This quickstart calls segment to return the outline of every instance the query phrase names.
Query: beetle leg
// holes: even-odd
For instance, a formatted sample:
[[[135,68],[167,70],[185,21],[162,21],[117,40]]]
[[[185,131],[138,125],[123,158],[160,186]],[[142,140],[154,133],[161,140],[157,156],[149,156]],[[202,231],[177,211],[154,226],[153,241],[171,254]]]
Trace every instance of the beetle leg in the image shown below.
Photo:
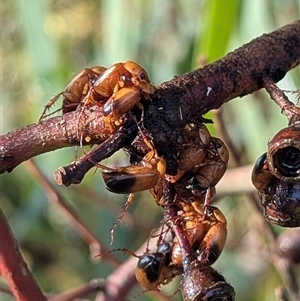
[[[152,158],[157,157],[157,153],[151,140],[147,137],[146,138],[145,131],[145,127],[144,129],[143,124],[142,122],[142,126],[140,126],[143,116],[144,110],[143,112],[142,110],[142,115],[141,120],[140,122],[137,122],[137,124],[139,131],[142,136],[143,140],[146,145],[150,150],[150,152],[144,157],[145,161],[150,161]],[[143,108],[142,104],[138,103],[137,107],[138,106],[140,108],[139,106],[141,106],[143,110]]]
[[[209,186],[206,191],[204,203],[203,208],[204,206],[204,216],[205,216],[209,213],[206,211],[208,211],[207,209],[210,204],[211,194],[211,190],[210,186]]]
[[[211,206],[210,205],[211,193],[212,191],[210,186],[207,187],[205,195],[204,204],[201,200],[200,202],[198,201],[193,202],[192,205],[196,212],[201,216],[202,216],[202,221],[204,221],[208,219],[210,219],[211,214],[211,208],[215,208]]]
[[[138,255],[129,249],[127,248],[117,248],[109,250],[107,252],[103,253],[101,253],[95,256],[96,257],[103,257],[113,252],[121,251],[122,252],[128,255],[136,258],[140,258],[141,256]]]
[[[56,112],[51,113],[47,115],[45,115],[47,110],[50,109],[53,104],[59,99],[62,94],[63,96],[63,92],[61,92],[56,95],[50,100],[48,102],[45,106],[41,116],[39,119],[40,120],[53,114],[59,111],[61,109],[54,111]]]
[[[121,221],[128,210],[133,200],[135,195],[134,193],[130,193],[125,204],[125,207],[121,214],[117,219],[117,220],[114,224],[110,232],[110,246],[113,243],[114,239],[114,233],[115,229],[119,223]]]
[[[82,90],[82,95],[86,95],[89,91],[91,87],[92,84],[88,82],[84,85],[84,86]]]
[[[139,101],[136,105],[141,111],[141,117],[139,123],[140,123],[142,128],[144,128],[144,122],[143,124],[144,118],[144,107]]]
[[[48,114],[45,114],[47,109],[48,109],[50,108],[45,108],[42,115],[41,116],[39,120],[41,120],[48,117],[53,115],[58,112],[62,110],[62,108],[60,108]]]

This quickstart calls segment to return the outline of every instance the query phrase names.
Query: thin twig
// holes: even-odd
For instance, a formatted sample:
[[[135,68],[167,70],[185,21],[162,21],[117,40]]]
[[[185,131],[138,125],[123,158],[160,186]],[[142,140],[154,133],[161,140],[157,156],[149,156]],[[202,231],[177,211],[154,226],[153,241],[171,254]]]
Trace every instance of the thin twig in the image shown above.
[[[0,248],[0,274],[5,277],[8,284],[13,294],[17,301],[26,301],[30,300],[41,301],[46,301],[47,299],[43,294],[40,288],[27,266],[22,256],[17,242],[8,224],[4,214],[0,208],[0,235],[1,239]]]
[[[287,117],[289,125],[290,126],[294,124],[299,121],[300,117],[300,108],[294,105],[288,98],[282,90],[278,88],[274,81],[270,80],[266,80],[265,83],[265,88],[271,97],[279,107],[284,115]]]
[[[48,180],[42,173],[36,164],[32,159],[26,162],[27,168],[31,175],[35,177],[41,185],[46,193],[47,197],[50,201],[58,206],[70,220],[75,228],[81,235],[85,241],[89,244],[91,252],[91,258],[101,253],[105,255],[102,255],[113,264],[117,265],[121,262],[110,253],[108,251],[104,244],[99,237],[93,233],[89,227],[80,219],[75,211],[68,205],[66,200]]]
[[[87,296],[89,294],[95,292],[104,291],[105,287],[105,281],[102,279],[93,279],[87,284],[82,285],[71,289],[48,299],[48,301],[71,301],[78,298]]]

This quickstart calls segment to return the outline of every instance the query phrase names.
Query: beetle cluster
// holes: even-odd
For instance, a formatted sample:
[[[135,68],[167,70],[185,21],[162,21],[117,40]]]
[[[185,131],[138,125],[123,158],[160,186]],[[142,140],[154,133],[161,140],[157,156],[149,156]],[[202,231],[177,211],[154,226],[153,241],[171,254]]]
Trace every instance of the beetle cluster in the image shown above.
[[[222,252],[227,237],[226,218],[218,208],[210,205],[210,197],[215,191],[215,186],[226,171],[229,154],[227,147],[219,138],[212,137],[204,124],[188,123],[178,138],[177,147],[178,170],[176,175],[166,175],[166,161],[158,155],[156,150],[152,149],[141,161],[133,165],[117,168],[113,171],[103,171],[102,175],[108,190],[117,193],[133,193],[144,190],[149,189],[158,204],[166,209],[170,205],[164,196],[164,186],[166,182],[171,183],[175,193],[175,199],[171,206],[175,209],[175,215],[170,216],[165,209],[164,222],[167,226],[167,230],[161,238],[154,252],[148,252],[140,257],[136,269],[136,277],[139,283],[147,290],[154,290],[169,282],[177,275],[183,275],[183,279],[190,279],[187,281],[194,281],[194,289],[190,288],[186,281],[182,282],[182,293],[194,296],[188,300],[203,300],[213,300],[217,296],[222,300],[234,300],[234,290],[219,273],[210,267]],[[184,249],[172,227],[168,226],[170,221],[175,223],[182,230],[186,240]],[[200,271],[202,277],[189,277],[195,271],[189,267],[195,264]],[[186,265],[186,261],[191,263]]]
[[[295,124],[281,130],[268,142],[268,151],[258,158],[254,167],[252,175],[252,182],[257,189],[263,206],[266,219],[271,222],[284,227],[300,227],[300,137],[300,130],[299,125]]]
[[[41,118],[45,117],[46,111],[58,100],[60,96],[63,96],[62,111],[65,113],[76,110],[79,107],[89,106],[99,104],[103,109],[104,121],[114,129],[116,125],[120,125],[121,121],[120,119],[122,115],[130,111],[135,105],[139,105],[140,98],[149,99],[149,94],[154,93],[155,88],[150,81],[146,71],[138,64],[132,61],[124,61],[126,62],[117,63],[108,68],[97,66],[83,70],[74,77],[67,86],[65,90],[57,95],[47,103],[43,112]]]
[[[117,193],[130,194],[127,203],[127,207],[133,198],[134,193],[145,190],[149,190],[159,206],[165,207],[164,223],[167,227],[166,231],[162,233],[156,250],[140,256],[136,270],[136,277],[139,283],[147,290],[154,290],[169,282],[177,275],[182,275],[182,292],[185,300],[234,300],[235,293],[231,285],[226,282],[225,278],[216,271],[211,266],[222,252],[227,236],[226,219],[220,210],[210,204],[210,198],[215,192],[215,187],[226,171],[229,155],[226,145],[218,138],[211,136],[207,128],[202,121],[194,121],[187,124],[178,136],[176,142],[176,150],[177,172],[173,175],[167,173],[167,161],[158,152],[143,126],[143,107],[140,99],[148,100],[155,91],[155,87],[151,83],[146,71],[137,63],[130,61],[117,63],[108,68],[98,66],[83,70],[73,78],[64,91],[56,95],[46,106],[41,118],[45,117],[45,112],[63,95],[62,113],[66,113],[75,110],[82,110],[86,107],[97,105],[101,108],[104,122],[113,130],[122,125],[123,115],[129,112],[136,106],[142,109],[142,113],[138,125],[139,133],[144,147],[141,153],[146,154],[142,158],[133,150],[129,150],[131,157],[131,165],[123,167],[111,168],[104,168],[102,174],[108,190]],[[166,195],[166,185],[171,185],[174,192],[174,198],[170,201]]]
[[[227,234],[226,225],[226,220],[221,211],[217,208],[212,206],[207,206],[205,214],[202,204],[196,201],[192,203],[182,201],[178,203],[178,208],[183,209],[178,212],[178,221],[186,236],[190,247],[197,256],[197,259],[201,266],[208,266],[215,262],[221,253],[225,243]],[[143,287],[149,290],[158,288],[160,284],[165,284],[171,281],[174,277],[183,273],[183,256],[180,244],[175,235],[171,231],[171,235],[168,231],[169,237],[164,239],[164,241],[158,245],[155,252],[147,253],[140,257],[136,270],[136,278]]]

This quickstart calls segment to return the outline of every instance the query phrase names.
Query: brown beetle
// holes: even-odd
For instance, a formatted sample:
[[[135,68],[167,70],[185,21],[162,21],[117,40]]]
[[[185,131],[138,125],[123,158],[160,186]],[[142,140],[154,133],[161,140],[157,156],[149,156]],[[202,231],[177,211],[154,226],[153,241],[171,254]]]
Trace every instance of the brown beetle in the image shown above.
[[[205,125],[197,126],[193,124],[188,124],[181,133],[178,139],[177,143],[178,155],[177,154],[178,162],[178,170],[176,176],[169,176],[169,180],[174,183],[183,180],[188,177],[195,174],[205,160],[209,146],[210,148],[211,137],[209,132]]]
[[[227,222],[225,217],[221,211],[217,208],[212,206],[204,206],[205,201],[200,200],[190,203],[184,201],[180,201],[182,213],[179,217],[182,221],[182,227],[190,244],[196,253],[199,261],[203,264],[206,264],[210,265],[215,262],[220,255],[224,247],[227,236]],[[173,251],[173,262],[175,261],[182,262],[180,248],[178,244],[174,244]]]
[[[128,112],[136,105],[138,105],[141,97],[148,99],[150,94],[153,94],[155,90],[155,86],[150,81],[146,71],[138,64],[132,61],[126,61],[121,63],[117,63],[108,68],[97,80],[91,88],[88,94],[83,101],[83,105],[92,105],[96,103],[103,103],[103,113],[105,122],[113,126],[119,123],[119,119],[124,113]]]
[[[203,190],[205,190],[209,187],[214,187],[220,180],[223,176],[226,171],[229,158],[229,153],[228,149],[221,139],[215,137],[211,137],[211,145],[208,151],[207,150],[207,155],[204,162],[201,164],[196,172],[194,177],[187,186],[187,188],[192,190],[196,194],[198,193],[197,190],[202,194]]]
[[[181,274],[182,268],[171,263],[171,259],[172,247],[171,243],[163,243],[158,246],[156,252],[151,253],[147,253],[143,255],[139,258],[135,272],[136,279],[137,279],[141,286],[148,290],[157,290],[162,285],[169,283],[175,276]]]
[[[59,93],[47,103],[41,116],[40,119],[44,118],[46,111],[61,97],[59,96],[64,96],[62,106],[62,110],[63,114],[69,112],[76,110],[76,109],[79,104],[85,97],[97,79],[107,68],[100,66],[95,66],[93,67],[84,69],[75,76],[66,87],[65,91]],[[50,115],[56,112],[51,113]]]
[[[158,181],[163,177],[166,171],[166,163],[163,158],[158,156],[156,150],[152,150],[147,154],[139,164],[140,165],[135,165],[123,167],[118,167],[114,170],[103,171],[102,174],[104,181],[106,184],[107,189],[115,193],[125,194],[129,193],[133,193],[149,189],[155,186]]]
[[[221,253],[225,243],[227,234],[226,226],[227,222],[221,211],[217,207],[207,206],[205,214],[203,206],[198,203],[194,203],[190,204],[186,202],[180,202],[181,214],[177,216],[180,221],[191,248],[195,251],[199,262],[203,265],[210,265],[218,258]],[[149,290],[158,289],[160,285],[166,284],[172,280],[175,276],[180,275],[183,271],[182,252],[179,244],[175,236],[172,242],[167,242],[160,244],[155,252],[151,253],[147,253],[140,257],[137,266],[135,274],[137,279],[142,286]]]
[[[229,158],[229,152],[227,147],[219,138],[211,137],[205,125],[197,126],[193,124],[188,124],[178,138],[178,152],[177,156],[178,160],[178,171],[175,176],[165,175],[165,179],[170,182],[175,184],[176,193],[183,198],[193,198],[193,195],[199,195],[204,196],[209,187],[214,194],[214,187],[219,181],[226,171]],[[150,191],[156,200],[158,204],[164,205],[162,200],[163,192],[162,183],[160,180]]]

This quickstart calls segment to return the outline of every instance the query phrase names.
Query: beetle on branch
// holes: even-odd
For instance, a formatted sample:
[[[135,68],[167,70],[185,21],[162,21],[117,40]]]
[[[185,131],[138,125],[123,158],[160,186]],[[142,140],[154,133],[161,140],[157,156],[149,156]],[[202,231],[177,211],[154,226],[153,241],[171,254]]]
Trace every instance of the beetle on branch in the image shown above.
[[[62,116],[43,119],[36,123],[0,137],[0,173],[9,172],[24,161],[37,155],[65,147],[77,145],[97,145],[94,149],[69,165],[58,169],[55,174],[56,183],[67,185],[80,183],[87,172],[101,161],[123,148],[129,152],[133,166],[116,169],[118,173],[138,170],[148,174],[149,170],[154,169],[153,185],[162,186],[154,190],[154,195],[159,196],[156,200],[165,210],[164,222],[173,232],[181,257],[178,271],[183,275],[182,290],[186,300],[199,300],[203,283],[195,283],[194,279],[209,279],[209,287],[213,287],[218,282],[222,286],[218,292],[233,301],[235,294],[231,286],[213,269],[209,267],[210,248],[200,248],[206,242],[204,233],[196,237],[185,232],[192,232],[195,223],[207,221],[212,208],[209,203],[209,198],[204,197],[224,174],[228,159],[227,148],[216,138],[210,138],[207,143],[196,137],[206,148],[200,163],[196,160],[196,169],[185,162],[186,158],[185,148],[181,147],[180,143],[185,141],[181,133],[187,132],[189,147],[192,153],[195,142],[191,130],[187,131],[187,125],[194,125],[198,136],[202,124],[209,121],[201,116],[213,109],[218,108],[233,98],[240,97],[263,88],[268,91],[273,99],[278,103],[278,97],[274,95],[272,85],[282,79],[288,71],[300,64],[300,20],[256,39],[229,54],[222,59],[201,68],[174,78],[156,87],[152,85],[145,70],[137,64],[130,61],[118,63],[107,69],[103,68],[79,73],[66,88],[47,104],[46,108],[50,107],[60,96],[64,96]],[[257,164],[254,171],[254,183],[263,197],[270,199],[278,181],[276,177],[282,158],[275,165],[271,162],[273,157],[266,155]],[[288,160],[283,162],[284,173],[294,172],[292,182],[296,189],[293,193],[293,222],[287,225],[300,226],[298,190],[298,161],[294,162],[294,153],[289,152]],[[294,106],[286,102],[281,108],[289,120],[289,126],[298,126],[299,110]],[[220,239],[212,240],[212,249],[217,247],[218,252],[213,254],[218,256],[225,242],[226,236],[223,231]],[[226,219],[213,219],[208,223],[214,230],[216,225],[218,230],[225,227]],[[113,183],[115,174],[107,172],[104,177],[115,192],[122,189]],[[183,211],[192,223],[192,228],[182,222],[178,224],[179,211]],[[189,204],[196,195],[202,210],[194,210]],[[168,281],[178,272],[172,273],[166,279],[159,274],[158,283]],[[83,94],[72,98],[72,87],[78,88]],[[162,267],[169,271],[170,263],[165,258]],[[104,79],[107,80],[108,90],[102,90]],[[183,165],[189,167],[188,171],[178,172]],[[290,186],[285,176],[283,187]],[[187,199],[185,193],[190,187],[191,191]],[[163,173],[158,162],[163,162]],[[185,183],[183,192],[179,184]],[[277,220],[266,214],[272,222]],[[181,205],[175,204],[176,196]],[[284,221],[280,220],[279,224],[285,226]],[[219,165],[217,169],[211,169],[215,165]],[[207,169],[211,178],[207,179]],[[275,205],[275,211],[281,208]],[[264,175],[266,168],[269,173]],[[182,208],[189,208],[186,212]]]
[[[158,86],[155,92],[151,97],[151,101],[144,104],[144,114],[143,123],[144,127],[151,137],[154,145],[160,155],[164,155],[168,164],[167,172],[171,174],[176,171],[176,163],[174,159],[176,141],[180,132],[189,121],[195,119],[213,109],[219,108],[224,103],[234,98],[243,96],[263,88],[266,81],[270,80],[276,82],[282,79],[289,70],[297,66],[300,61],[300,20],[255,39],[217,61],[201,68],[174,78]],[[1,162],[0,173],[8,172],[24,161],[40,154],[62,148],[81,144],[77,136],[79,111],[74,111],[58,117],[54,117],[1,136],[0,141],[0,158]],[[79,123],[84,129],[84,136],[90,137],[90,141],[83,141],[84,144],[100,144],[98,149],[100,156],[94,155],[96,150],[92,151],[93,160],[99,161],[112,154],[120,148],[130,145],[137,133],[137,127],[134,120],[131,116],[126,116],[126,121],[120,129],[111,134],[109,127],[105,124],[103,114],[93,107],[83,112],[85,124]],[[112,148],[109,153],[101,151],[101,144],[110,141]],[[83,168],[83,175],[88,170]],[[120,142],[113,144],[114,139]],[[76,164],[77,170],[81,165]],[[71,183],[69,178],[66,183]],[[84,158],[81,162],[85,162]]]

